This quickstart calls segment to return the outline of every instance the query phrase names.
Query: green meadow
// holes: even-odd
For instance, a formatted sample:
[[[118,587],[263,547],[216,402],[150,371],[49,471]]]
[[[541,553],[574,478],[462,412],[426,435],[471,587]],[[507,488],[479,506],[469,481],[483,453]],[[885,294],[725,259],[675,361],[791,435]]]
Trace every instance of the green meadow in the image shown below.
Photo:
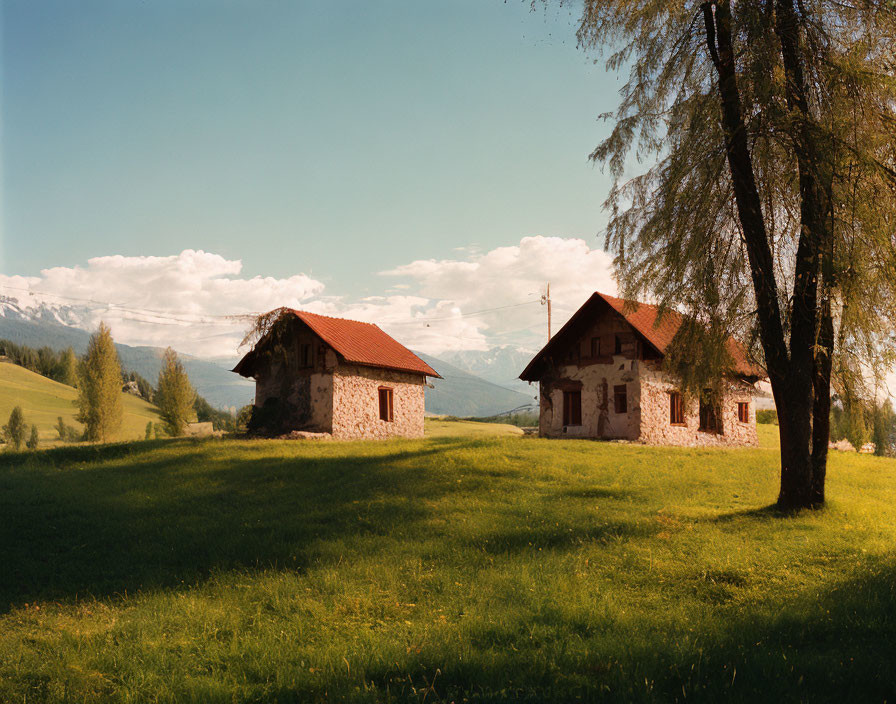
[[[83,430],[83,426],[76,421],[78,392],[75,388],[47,378],[15,364],[0,362],[0,425],[5,424],[15,406],[21,406],[28,426],[37,425],[42,443],[55,442],[59,438],[55,427],[60,415],[66,424]],[[123,421],[120,433],[121,439],[137,439],[145,437],[145,429],[148,422],[159,422],[159,416],[156,408],[142,399],[129,394],[123,394]]]
[[[478,427],[435,420],[426,440],[342,443],[219,439],[138,442],[98,447],[80,446],[0,456],[0,702],[213,702],[780,701],[888,701],[896,694],[896,460],[833,452],[829,469],[829,505],[823,510],[784,517],[768,507],[776,497],[777,467],[773,428],[763,428],[764,449],[680,449],[521,437],[502,426]]]

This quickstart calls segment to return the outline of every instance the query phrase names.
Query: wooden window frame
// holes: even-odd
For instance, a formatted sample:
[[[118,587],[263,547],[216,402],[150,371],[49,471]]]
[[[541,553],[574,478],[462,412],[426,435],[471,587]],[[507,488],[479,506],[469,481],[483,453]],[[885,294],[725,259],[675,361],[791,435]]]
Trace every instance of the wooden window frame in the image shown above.
[[[749,402],[737,402],[738,418],[739,422],[744,423],[749,423],[750,415]]]
[[[614,355],[618,355],[622,354],[622,348],[623,344],[621,334],[614,334]]]
[[[392,387],[380,386],[378,389],[378,394],[379,416],[381,421],[390,422],[394,422],[394,391]]]
[[[591,348],[591,357],[596,358],[600,357],[600,341],[601,343],[600,337],[592,337],[590,342]]]
[[[581,411],[581,390],[563,390],[563,426],[582,426]]]
[[[613,389],[614,401],[614,412],[618,414],[628,414],[628,399],[627,384],[622,384],[620,385],[614,385]],[[620,405],[620,399],[622,399],[622,403]]]
[[[670,426],[685,426],[684,410],[682,394],[678,391],[669,391],[670,403]]]

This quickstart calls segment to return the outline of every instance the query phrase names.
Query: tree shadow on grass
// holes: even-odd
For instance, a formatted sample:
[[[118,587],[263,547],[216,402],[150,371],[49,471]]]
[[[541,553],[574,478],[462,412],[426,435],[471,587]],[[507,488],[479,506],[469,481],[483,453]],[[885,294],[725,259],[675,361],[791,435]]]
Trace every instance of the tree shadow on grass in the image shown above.
[[[658,702],[675,701],[891,701],[896,684],[896,566],[869,567],[867,575],[834,584],[825,592],[805,591],[771,604],[757,604],[733,614],[722,611],[712,630],[696,633],[684,623],[678,631],[656,627],[648,633],[640,621],[616,620],[602,613],[574,618],[558,609],[488,630],[474,632],[475,647],[432,643],[421,653],[398,662],[369,665],[358,681],[335,674],[317,686],[275,693],[273,700],[340,698],[358,700],[359,684],[396,702],[445,701],[505,702],[628,701]]]
[[[775,504],[765,506],[756,508],[748,508],[722,513],[707,517],[698,518],[696,522],[717,523],[728,523],[744,519],[764,521],[775,519],[781,519],[794,518],[799,516],[800,512],[782,510]]]
[[[438,451],[432,448],[389,448],[381,455],[266,457],[236,456],[204,451],[200,443],[182,440],[182,452],[152,454],[161,445],[146,443],[98,448],[65,448],[15,464],[14,457],[0,464],[0,562],[0,613],[24,602],[96,597],[195,584],[218,570],[280,568],[301,570],[314,561],[326,560],[326,542],[410,530],[426,516],[424,499],[451,490],[448,482],[420,469],[421,459]],[[74,463],[95,461],[79,471],[64,471]]]

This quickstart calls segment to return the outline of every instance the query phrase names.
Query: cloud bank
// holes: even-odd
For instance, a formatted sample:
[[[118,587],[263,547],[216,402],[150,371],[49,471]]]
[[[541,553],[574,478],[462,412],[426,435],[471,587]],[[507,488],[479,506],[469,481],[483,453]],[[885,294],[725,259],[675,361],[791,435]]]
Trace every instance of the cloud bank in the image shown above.
[[[17,299],[21,307],[53,310],[63,322],[92,330],[102,320],[109,324],[117,341],[133,345],[171,346],[182,352],[200,356],[233,357],[248,325],[246,316],[285,306],[377,323],[409,347],[435,354],[448,350],[485,349],[502,344],[538,348],[546,336],[546,310],[539,302],[550,280],[555,331],[594,290],[615,293],[611,257],[580,239],[535,236],[524,238],[517,244],[488,251],[458,250],[456,259],[413,261],[380,273],[384,295],[354,299],[326,289],[322,282],[302,273],[286,278],[241,276],[242,263],[210,252],[187,250],[173,256],[107,256],[90,259],[84,266],[48,268],[35,277],[0,276],[0,295]]]

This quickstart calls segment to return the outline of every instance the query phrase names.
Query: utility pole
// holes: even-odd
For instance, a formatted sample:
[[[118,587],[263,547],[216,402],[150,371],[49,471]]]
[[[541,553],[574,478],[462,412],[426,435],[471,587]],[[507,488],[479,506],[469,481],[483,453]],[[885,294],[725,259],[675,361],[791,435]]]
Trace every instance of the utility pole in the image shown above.
[[[549,342],[551,338],[551,309],[550,286],[550,281],[547,284],[546,294],[541,297],[541,304],[547,306],[547,338]]]

